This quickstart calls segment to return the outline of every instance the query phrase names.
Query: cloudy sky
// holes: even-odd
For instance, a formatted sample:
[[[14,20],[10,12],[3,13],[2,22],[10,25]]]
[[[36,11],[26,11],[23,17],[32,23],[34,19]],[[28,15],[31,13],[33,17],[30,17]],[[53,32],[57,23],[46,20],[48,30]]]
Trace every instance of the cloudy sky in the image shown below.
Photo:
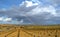
[[[60,24],[60,0],[0,0],[0,23],[3,24]]]

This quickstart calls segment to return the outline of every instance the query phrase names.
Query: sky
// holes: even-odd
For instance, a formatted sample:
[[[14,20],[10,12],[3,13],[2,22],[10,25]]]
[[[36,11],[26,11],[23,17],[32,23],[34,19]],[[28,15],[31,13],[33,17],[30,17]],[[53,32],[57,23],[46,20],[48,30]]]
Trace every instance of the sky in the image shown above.
[[[0,0],[0,24],[48,24],[46,25],[51,24],[60,24],[60,0]]]

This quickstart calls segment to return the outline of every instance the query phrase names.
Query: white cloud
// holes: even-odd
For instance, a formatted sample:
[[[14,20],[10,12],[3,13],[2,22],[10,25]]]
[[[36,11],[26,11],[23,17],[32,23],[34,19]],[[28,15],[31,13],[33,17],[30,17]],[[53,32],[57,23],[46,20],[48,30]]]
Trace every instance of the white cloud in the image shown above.
[[[29,7],[38,5],[38,3],[34,3],[31,1],[25,1],[21,3],[20,6],[24,5],[25,7]]]
[[[53,6],[49,5],[49,6],[42,7],[38,6],[30,11],[31,12],[29,12],[25,15],[40,15],[40,14],[45,12],[46,14],[46,12],[51,14],[55,16],[56,14],[57,16],[56,10]]]
[[[3,19],[3,17],[0,17],[0,21],[4,20]]]
[[[12,18],[5,18],[3,21],[7,22],[12,21]]]
[[[5,22],[3,21],[7,22],[12,21],[12,18],[10,18],[6,17],[8,18],[0,17],[0,21],[1,21]]]
[[[26,1],[26,7],[30,7],[36,5],[38,5],[38,3],[32,3],[32,1]]]

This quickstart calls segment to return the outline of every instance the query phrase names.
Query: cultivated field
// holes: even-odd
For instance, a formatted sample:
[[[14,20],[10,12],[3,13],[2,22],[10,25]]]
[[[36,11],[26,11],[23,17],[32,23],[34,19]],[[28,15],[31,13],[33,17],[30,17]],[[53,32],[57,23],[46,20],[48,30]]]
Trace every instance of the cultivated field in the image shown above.
[[[46,26],[40,25],[14,25],[6,24],[2,24],[4,25],[0,25],[0,37],[60,37],[60,25],[48,25],[50,26],[44,25]]]

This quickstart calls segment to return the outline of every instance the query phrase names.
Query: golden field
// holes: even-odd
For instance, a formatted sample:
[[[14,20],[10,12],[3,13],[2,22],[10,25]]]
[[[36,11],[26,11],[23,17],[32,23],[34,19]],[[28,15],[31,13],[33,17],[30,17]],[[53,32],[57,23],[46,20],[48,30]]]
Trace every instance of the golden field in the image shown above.
[[[10,24],[12,25],[8,24],[1,24],[0,27],[0,37],[60,37],[60,25],[14,25]]]

